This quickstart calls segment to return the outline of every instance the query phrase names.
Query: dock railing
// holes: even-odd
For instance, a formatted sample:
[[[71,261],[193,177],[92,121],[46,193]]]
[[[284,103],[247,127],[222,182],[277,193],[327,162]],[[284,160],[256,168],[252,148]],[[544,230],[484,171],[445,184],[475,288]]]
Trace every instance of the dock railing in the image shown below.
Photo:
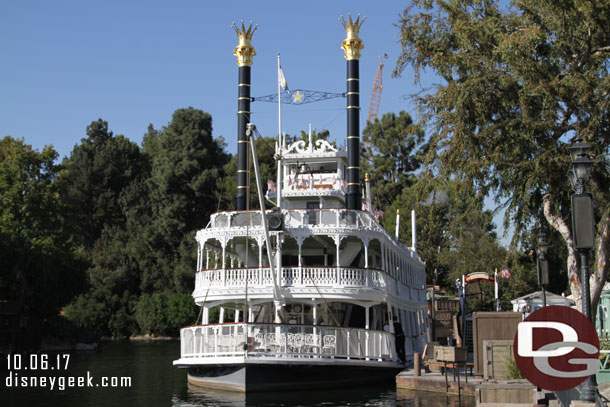
[[[215,358],[230,357],[263,358],[268,357],[320,359],[319,358],[357,360],[396,361],[396,355],[393,335],[384,331],[377,331],[355,328],[303,325],[248,323],[230,323],[186,327],[181,329],[181,358]]]

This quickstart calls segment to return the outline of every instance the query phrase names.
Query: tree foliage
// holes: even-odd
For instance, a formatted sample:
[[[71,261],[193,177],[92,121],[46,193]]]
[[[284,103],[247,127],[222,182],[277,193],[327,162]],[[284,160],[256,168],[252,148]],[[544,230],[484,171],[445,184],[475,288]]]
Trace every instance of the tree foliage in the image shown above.
[[[104,228],[124,224],[124,217],[119,200],[122,191],[132,182],[146,170],[146,161],[137,145],[121,135],[116,136],[109,130],[107,121],[99,119],[90,124],[87,128],[87,137],[82,139],[80,144],[75,146],[69,157],[63,160],[67,170],[62,180],[65,186],[63,199],[69,207],[75,230],[74,237],[78,239],[89,251],[101,235]]]
[[[162,294],[165,302],[170,296],[191,292],[194,279],[193,266],[196,260],[195,231],[204,227],[211,212],[216,210],[216,182],[224,177],[223,168],[229,157],[224,151],[224,141],[212,138],[212,121],[210,115],[192,107],[175,111],[171,123],[159,130],[149,127],[141,149],[122,136],[113,136],[106,122],[99,120],[88,127],[88,135],[65,162],[72,172],[65,182],[71,182],[68,197],[69,202],[88,201],[96,208],[97,217],[89,216],[89,204],[72,210],[83,215],[76,218],[79,233],[83,228],[89,227],[85,248],[90,258],[88,291],[77,298],[66,311],[66,315],[83,328],[96,331],[99,335],[124,336],[136,333],[142,329],[157,333],[166,332],[165,324],[174,324],[178,320],[191,323],[195,320],[184,321],[184,305],[174,300],[169,301],[170,308],[178,310],[170,318],[156,324],[143,326],[139,322],[150,319],[136,318],[139,301],[146,295]],[[76,174],[83,168],[88,168],[85,174]]]
[[[62,171],[62,166],[55,164],[57,154],[53,148],[48,146],[41,152],[34,150],[22,140],[5,137],[0,142],[0,265],[0,298],[7,300],[20,301],[33,311],[43,316],[52,316],[76,294],[84,287],[83,260],[77,247],[70,243],[66,219],[65,208],[59,197],[59,186],[56,182]]]
[[[362,153],[362,171],[370,174],[372,203],[380,207],[387,207],[391,205],[404,188],[410,186],[414,181],[413,173],[418,169],[421,164],[417,153],[417,146],[422,141],[423,133],[413,122],[409,114],[401,110],[398,115],[394,113],[385,113],[380,120],[376,118],[374,122],[369,122],[363,132]]]
[[[573,2],[518,0],[505,9],[497,1],[489,0],[449,2],[422,0],[410,2],[400,21],[402,52],[394,72],[397,76],[409,65],[415,68],[416,76],[428,69],[440,76],[444,82],[415,98],[421,109],[422,125],[430,126],[436,133],[430,139],[429,162],[433,162],[439,171],[472,181],[480,195],[493,194],[506,209],[506,224],[511,223],[515,228],[514,243],[545,214],[548,221],[562,236],[568,249],[568,268],[572,292],[578,295],[580,290],[572,238],[564,219],[569,216],[569,186],[566,174],[569,168],[568,146],[577,135],[592,145],[595,164],[590,190],[595,194],[599,235],[596,268],[593,278],[594,304],[608,273],[610,180],[608,157],[610,142],[610,79],[608,75],[610,48],[610,4],[607,0],[599,2]]]
[[[274,157],[276,139],[269,137],[255,138],[256,149],[263,187],[263,194],[267,189],[267,181],[270,180],[274,182],[277,180],[277,163]],[[219,180],[217,187],[220,203],[219,208],[225,210],[235,210],[235,204],[237,185],[237,155],[234,155],[224,168],[224,178]],[[260,208],[257,192],[256,180],[252,162],[250,149],[248,149],[248,161],[250,170],[249,175],[249,186],[248,191],[249,203],[249,207],[253,209]],[[267,208],[274,207],[273,203],[266,201],[265,204]]]
[[[395,230],[395,214],[398,209],[402,215],[399,234],[401,241],[406,245],[411,246],[411,224],[409,215],[412,209],[416,211],[417,253],[426,264],[427,283],[441,286],[451,292],[455,292],[455,279],[461,279],[462,275],[478,271],[493,273],[495,268],[504,267],[506,252],[498,243],[491,211],[483,209],[483,203],[466,183],[455,181],[443,181],[420,174],[412,186],[404,189],[391,206],[384,216],[384,227],[390,231]]]

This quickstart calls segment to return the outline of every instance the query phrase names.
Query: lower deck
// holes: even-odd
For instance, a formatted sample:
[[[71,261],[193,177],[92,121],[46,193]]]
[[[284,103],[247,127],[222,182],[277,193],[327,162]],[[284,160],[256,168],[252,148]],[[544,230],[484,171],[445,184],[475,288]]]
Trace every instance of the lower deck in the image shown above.
[[[231,358],[260,360],[297,359],[315,361],[331,360],[393,362],[397,362],[397,355],[394,335],[385,331],[329,326],[261,323],[223,323],[186,327],[181,330],[181,358],[173,364],[180,366],[188,366],[210,364],[229,363]]]

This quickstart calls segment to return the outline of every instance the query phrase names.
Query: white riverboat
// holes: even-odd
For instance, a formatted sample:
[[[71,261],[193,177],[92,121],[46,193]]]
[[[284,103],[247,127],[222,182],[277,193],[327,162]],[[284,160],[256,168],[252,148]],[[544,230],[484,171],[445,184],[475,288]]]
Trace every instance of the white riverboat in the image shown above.
[[[240,391],[286,390],[354,385],[392,379],[405,366],[403,362],[424,349],[428,324],[424,265],[418,257],[415,245],[406,247],[385,231],[371,211],[362,209],[357,154],[360,148],[354,148],[354,119],[350,122],[349,109],[359,101],[348,95],[348,148],[335,147],[324,139],[296,141],[288,145],[277,143],[276,150],[280,172],[277,191],[267,191],[267,198],[279,203],[273,210],[247,210],[238,193],[237,211],[214,212],[207,227],[197,232],[198,254],[194,301],[202,310],[201,324],[182,328],[181,333],[181,356],[173,365],[189,369],[188,379],[191,384]],[[240,91],[247,87],[248,95],[240,94],[239,113],[249,111],[249,87],[249,70],[253,48],[248,62],[240,64]],[[253,30],[242,26],[237,54],[249,46]],[[350,18],[345,24],[349,39],[354,40],[361,23]],[[348,58],[348,93],[353,92],[354,70],[349,68]],[[254,130],[250,124],[247,130],[239,134],[240,145]],[[238,187],[247,185],[238,170]],[[247,75],[242,75],[242,67],[248,67]],[[247,161],[242,154],[238,166]]]

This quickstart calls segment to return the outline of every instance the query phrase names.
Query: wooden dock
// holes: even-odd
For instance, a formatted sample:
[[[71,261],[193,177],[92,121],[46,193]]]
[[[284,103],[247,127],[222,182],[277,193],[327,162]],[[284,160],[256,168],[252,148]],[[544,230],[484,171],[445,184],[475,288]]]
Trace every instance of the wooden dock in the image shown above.
[[[398,389],[406,389],[444,393],[452,395],[475,396],[475,386],[484,381],[481,377],[468,376],[467,381],[462,371],[459,378],[459,388],[458,385],[458,378],[454,378],[452,370],[448,371],[447,379],[443,373],[426,373],[422,370],[421,376],[415,376],[413,369],[409,370],[404,370],[396,376],[396,385]]]

